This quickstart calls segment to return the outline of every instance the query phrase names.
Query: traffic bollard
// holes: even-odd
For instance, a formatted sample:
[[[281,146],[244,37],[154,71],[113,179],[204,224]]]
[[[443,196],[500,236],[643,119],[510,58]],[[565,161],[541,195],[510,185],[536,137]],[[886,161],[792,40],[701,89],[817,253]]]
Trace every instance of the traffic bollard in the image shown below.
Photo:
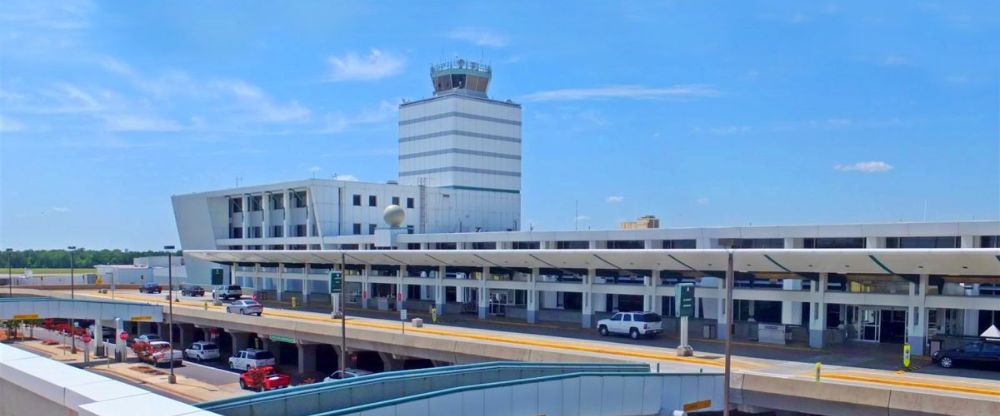
[[[822,364],[818,361],[815,365],[816,372],[815,375],[815,382],[820,382],[821,378],[821,372]]]

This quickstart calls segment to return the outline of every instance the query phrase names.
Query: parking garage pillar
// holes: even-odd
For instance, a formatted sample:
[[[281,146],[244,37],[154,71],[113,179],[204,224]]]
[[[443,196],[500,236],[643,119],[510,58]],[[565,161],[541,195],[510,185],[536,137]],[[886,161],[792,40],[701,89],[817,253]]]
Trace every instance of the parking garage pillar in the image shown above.
[[[408,294],[407,287],[403,282],[404,277],[406,273],[406,265],[401,265],[397,271],[396,282],[396,292],[395,296],[398,302],[397,309],[405,309],[405,303]]]
[[[176,323],[175,324],[178,328],[179,336],[178,340],[180,348],[183,349],[190,345],[194,339],[194,332],[195,328],[192,324]]]
[[[781,323],[784,325],[802,325],[802,302],[782,301],[781,304]],[[782,289],[790,291],[798,291],[802,289],[802,279],[782,279]]]
[[[643,311],[651,311],[652,309],[654,296],[652,292],[652,278],[649,276],[643,276],[643,286],[644,290],[643,299]]]
[[[810,289],[813,295],[810,304],[809,333],[809,346],[813,348],[822,348],[824,345],[824,338],[826,327],[826,314],[825,291],[828,280],[828,274],[824,272],[819,273],[819,279]]]
[[[245,349],[249,347],[249,341],[250,335],[249,333],[229,330],[225,331],[230,334],[232,341],[232,353],[234,354],[239,351]]]
[[[434,292],[434,298],[437,315],[440,316],[445,314],[446,299],[443,280],[444,280],[446,273],[446,266],[440,266],[437,274],[435,277],[436,284]]]
[[[403,369],[404,365],[404,359],[398,358],[391,353],[379,352],[380,359],[382,360],[384,367],[383,371],[392,371],[399,370]]]
[[[584,288],[581,298],[581,328],[589,328],[592,326],[593,304],[593,296],[592,285],[596,275],[596,269],[589,268],[583,282]]]
[[[663,315],[663,304],[662,297],[658,293],[658,288],[662,281],[661,270],[653,270],[652,273],[651,291],[653,298],[652,311],[660,315]]]
[[[490,305],[490,300],[486,283],[491,273],[491,268],[488,266],[484,266],[482,270],[482,278],[480,282],[478,310],[479,319],[486,319],[488,314],[488,309]]]
[[[317,344],[299,343],[296,344],[298,349],[298,373],[302,375],[307,373],[316,371],[316,356]]]

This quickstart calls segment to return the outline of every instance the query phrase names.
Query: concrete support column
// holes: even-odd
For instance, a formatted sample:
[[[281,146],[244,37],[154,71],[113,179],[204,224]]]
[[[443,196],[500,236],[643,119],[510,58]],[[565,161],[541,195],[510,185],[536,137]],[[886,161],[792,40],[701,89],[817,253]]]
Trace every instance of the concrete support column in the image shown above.
[[[290,211],[290,206],[291,190],[286,189],[283,195],[283,220],[282,224],[283,230],[283,237],[290,237],[290,222],[291,218]]]
[[[651,277],[652,281],[651,288],[651,293],[653,294],[653,298],[652,311],[660,315],[663,315],[663,304],[662,297],[658,293],[658,288],[662,282],[661,270],[654,270]]]
[[[250,200],[249,194],[244,194],[242,198],[242,218],[241,225],[244,239],[249,238],[249,226],[248,222],[250,210]]]
[[[302,304],[304,305],[308,303],[308,298],[310,291],[310,283],[309,279],[310,275],[310,266],[307,262],[303,268],[302,291]]]
[[[438,316],[444,315],[446,301],[443,281],[446,274],[446,266],[439,266],[438,272],[435,277],[434,301],[436,306]]]
[[[581,302],[581,328],[592,328],[593,312],[593,294],[592,285],[596,275],[596,269],[591,268],[587,270],[587,274],[584,278],[583,285],[583,290]]]
[[[929,279],[929,274],[920,275],[918,283],[910,283],[910,296],[911,304],[907,311],[907,341],[911,346],[911,354],[916,355],[923,355],[927,341],[927,315],[925,303]]]
[[[279,302],[283,300],[283,292],[285,288],[284,273],[284,263],[278,263],[276,270],[276,297]]]
[[[298,354],[298,373],[302,375],[307,373],[316,371],[316,356],[317,344],[297,343]]]
[[[866,248],[885,248],[886,244],[885,237],[866,237]]]
[[[491,271],[490,266],[484,266],[482,272],[482,278],[480,282],[478,311],[479,319],[487,319],[490,298],[488,294],[486,283],[490,275]]]
[[[729,300],[726,297],[726,293],[727,283],[725,277],[716,279],[718,280],[718,300],[716,303],[716,307],[717,339],[725,339],[730,335],[728,330],[726,328],[727,316],[731,311],[728,310],[727,305]]]
[[[383,361],[384,371],[391,371],[400,370],[404,368],[405,359],[397,357],[392,354],[383,352],[379,352],[380,359]]]
[[[810,308],[809,331],[809,345],[813,348],[822,348],[824,344],[824,335],[826,328],[826,314],[825,291],[828,280],[828,274],[824,272],[819,274],[819,281],[812,285],[810,290],[813,294]]]
[[[270,205],[271,193],[269,192],[264,192],[261,197],[262,209],[262,237],[266,238],[271,236],[271,225],[270,221],[271,203]],[[264,249],[268,249],[265,246]]]
[[[405,274],[405,266],[401,266],[397,272],[396,281],[396,293],[395,295],[399,303],[397,306],[398,309],[405,309],[404,305],[407,298],[408,293],[406,285],[403,282],[403,278]]]
[[[226,332],[230,334],[232,341],[232,350],[233,354],[241,350],[245,349],[249,347],[249,333],[236,331],[226,330]]]
[[[192,324],[176,323],[175,321],[175,326],[177,326],[179,330],[179,337],[177,340],[179,344],[180,349],[187,348],[190,344],[194,342],[194,333],[195,329]]]
[[[782,301],[782,319],[781,323],[785,325],[802,325],[802,302]],[[801,291],[803,285],[801,279],[782,279],[782,289],[790,291]]]
[[[529,287],[527,291],[526,302],[527,300],[526,319],[528,323],[535,323],[537,319],[538,305],[538,292],[536,288],[536,284],[539,274],[539,268],[531,268]]]
[[[361,277],[361,307],[366,310],[369,306],[369,299],[372,295],[372,287],[370,282],[371,266],[365,264],[363,274]]]
[[[644,276],[643,279],[645,293],[643,296],[643,311],[652,311],[655,297],[655,290],[652,284],[653,280],[651,276]]]
[[[963,335],[970,336],[979,336],[979,309],[964,309],[962,319],[963,317],[962,328]],[[979,284],[975,284],[970,288],[966,287],[966,296],[979,296]]]

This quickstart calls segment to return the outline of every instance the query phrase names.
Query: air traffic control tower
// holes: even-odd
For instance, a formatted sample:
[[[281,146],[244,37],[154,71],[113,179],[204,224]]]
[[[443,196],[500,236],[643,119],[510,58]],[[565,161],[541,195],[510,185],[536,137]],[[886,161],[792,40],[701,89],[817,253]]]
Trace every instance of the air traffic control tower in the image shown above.
[[[465,205],[473,205],[502,217],[513,218],[507,229],[519,229],[521,180],[521,106],[512,102],[490,99],[487,93],[492,76],[492,69],[489,65],[458,59],[433,65],[429,70],[434,89],[433,97],[401,104],[399,110],[399,184],[454,189]]]
[[[487,65],[458,59],[431,66],[430,72],[435,94],[430,98],[401,104],[399,114],[399,176],[401,184],[454,188],[458,189],[500,191],[519,194],[521,187],[521,106],[511,102],[490,99],[487,95],[493,69]]]

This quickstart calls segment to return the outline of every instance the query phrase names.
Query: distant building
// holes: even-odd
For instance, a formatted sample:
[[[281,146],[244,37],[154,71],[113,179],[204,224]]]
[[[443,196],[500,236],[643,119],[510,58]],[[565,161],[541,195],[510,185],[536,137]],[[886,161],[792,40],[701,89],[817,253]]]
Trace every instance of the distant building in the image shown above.
[[[635,221],[631,221],[623,222],[619,225],[621,229],[656,229],[660,227],[660,223],[659,219],[655,216],[651,215],[646,215],[641,217]]]

